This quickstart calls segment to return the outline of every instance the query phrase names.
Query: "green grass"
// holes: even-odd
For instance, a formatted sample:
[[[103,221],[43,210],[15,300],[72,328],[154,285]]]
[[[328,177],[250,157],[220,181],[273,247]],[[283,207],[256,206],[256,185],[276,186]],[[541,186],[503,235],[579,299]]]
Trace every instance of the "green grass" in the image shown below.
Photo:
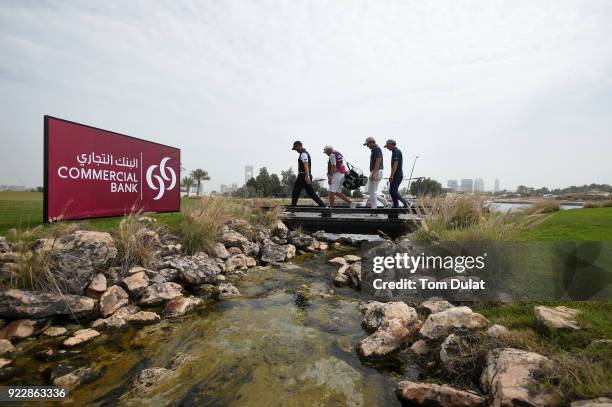
[[[43,194],[38,192],[0,192],[0,236],[7,236],[9,230],[15,228],[23,230],[33,228],[42,223],[43,203]],[[109,218],[99,218],[73,222],[81,224],[85,227],[101,231],[110,231],[116,228],[123,217],[113,217]],[[182,213],[165,213],[161,214],[148,214],[146,215],[158,219],[159,222],[166,224],[172,228],[177,227],[183,219]],[[184,208],[191,205],[198,200],[185,198],[180,205]]]
[[[520,240],[539,240],[552,241],[575,240],[612,240],[612,208],[590,208],[586,209],[578,209],[562,210],[554,213],[541,224],[531,229],[522,232],[520,236]]]

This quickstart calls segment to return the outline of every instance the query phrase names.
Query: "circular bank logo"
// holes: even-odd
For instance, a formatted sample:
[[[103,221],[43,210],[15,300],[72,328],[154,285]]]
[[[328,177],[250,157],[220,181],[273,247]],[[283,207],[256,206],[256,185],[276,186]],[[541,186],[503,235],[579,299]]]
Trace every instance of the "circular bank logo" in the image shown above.
[[[153,165],[149,166],[146,172],[146,181],[148,186],[159,193],[152,199],[157,200],[162,198],[166,191],[172,190],[176,184],[176,172],[170,167],[166,167],[166,163],[170,160],[170,157],[164,157],[161,161],[159,165]]]

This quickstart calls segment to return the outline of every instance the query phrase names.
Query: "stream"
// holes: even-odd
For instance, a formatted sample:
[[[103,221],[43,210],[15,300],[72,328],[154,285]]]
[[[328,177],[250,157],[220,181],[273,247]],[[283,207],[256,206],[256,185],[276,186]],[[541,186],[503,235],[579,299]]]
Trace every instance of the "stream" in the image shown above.
[[[393,369],[364,365],[355,351],[355,345],[368,334],[361,328],[360,293],[350,288],[338,288],[333,285],[333,276],[338,267],[327,263],[327,259],[344,253],[330,251],[300,256],[290,263],[278,266],[254,268],[236,285],[242,295],[233,299],[208,303],[195,313],[179,319],[164,319],[158,324],[141,328],[133,328],[121,333],[103,335],[81,348],[80,352],[60,361],[42,362],[33,356],[40,350],[59,347],[55,339],[35,341],[15,362],[13,376],[0,381],[9,384],[48,384],[50,369],[60,363],[76,366],[93,366],[102,373],[98,378],[71,391],[69,399],[77,405],[88,405],[281,406],[315,406],[319,405],[374,406],[400,405],[395,395],[396,383],[407,376],[406,369]],[[142,369],[154,367],[172,367],[177,357],[184,359],[172,376],[148,393],[131,389],[131,384]],[[303,284],[309,285],[312,296],[305,300],[295,294]]]

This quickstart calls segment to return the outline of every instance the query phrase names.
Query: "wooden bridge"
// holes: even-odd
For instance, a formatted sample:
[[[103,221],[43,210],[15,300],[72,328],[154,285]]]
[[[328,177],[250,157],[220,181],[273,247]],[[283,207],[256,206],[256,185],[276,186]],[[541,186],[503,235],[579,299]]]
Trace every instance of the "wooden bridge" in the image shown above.
[[[415,230],[425,215],[424,209],[419,207],[403,208],[381,208],[373,209],[365,207],[350,208],[345,206],[330,208],[311,206],[282,206],[283,212],[283,222],[292,229],[300,227],[305,230],[313,232],[323,230],[329,233],[356,234],[383,234],[394,238]]]

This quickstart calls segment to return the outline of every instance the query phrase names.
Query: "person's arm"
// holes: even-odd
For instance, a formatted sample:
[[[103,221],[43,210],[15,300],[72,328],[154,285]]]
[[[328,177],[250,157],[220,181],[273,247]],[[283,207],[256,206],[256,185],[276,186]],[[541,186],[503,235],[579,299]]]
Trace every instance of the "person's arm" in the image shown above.
[[[305,174],[305,180],[307,184],[311,184],[312,182],[309,174],[310,174],[309,164],[308,160],[303,162]]]
[[[397,171],[398,165],[399,164],[397,160],[394,160],[392,165],[391,174],[389,178],[389,181],[393,181],[394,176]]]
[[[375,163],[374,168],[370,176],[370,180],[374,181],[375,180],[379,170],[381,162],[381,158],[379,157],[375,159]]]

